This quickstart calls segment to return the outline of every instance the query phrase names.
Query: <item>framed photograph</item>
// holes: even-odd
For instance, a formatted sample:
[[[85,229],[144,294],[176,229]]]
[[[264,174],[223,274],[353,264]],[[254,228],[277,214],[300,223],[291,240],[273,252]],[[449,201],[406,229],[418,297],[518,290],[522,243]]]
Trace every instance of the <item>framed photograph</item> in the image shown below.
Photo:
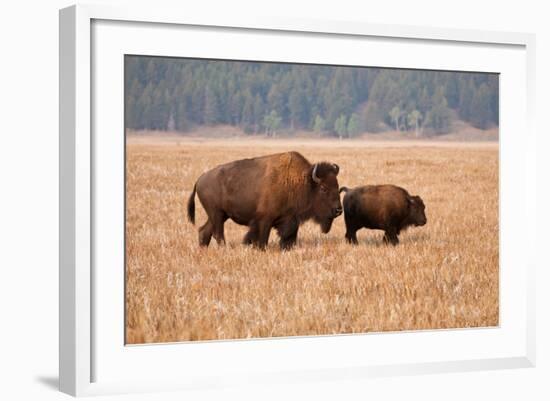
[[[103,6],[74,6],[60,11],[60,389],[73,395],[208,388],[252,384],[341,379],[535,366],[534,310],[535,140],[533,129],[534,36],[527,34],[442,29],[347,22],[255,18],[229,21],[142,8],[117,9]]]

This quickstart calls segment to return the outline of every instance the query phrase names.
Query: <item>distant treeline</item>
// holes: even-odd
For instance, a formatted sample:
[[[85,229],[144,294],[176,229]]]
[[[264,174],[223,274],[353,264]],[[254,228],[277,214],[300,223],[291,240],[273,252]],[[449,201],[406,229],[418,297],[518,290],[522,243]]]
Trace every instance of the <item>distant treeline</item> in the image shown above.
[[[390,130],[415,131],[417,135],[448,132],[454,119],[459,118],[479,128],[486,128],[498,124],[499,87],[497,74],[332,66],[205,60],[134,56],[126,56],[125,64],[126,106],[126,128],[137,129],[189,131],[196,126],[226,124],[242,127],[247,133],[266,133],[270,136],[282,131],[290,132],[300,129],[313,130],[322,134],[351,137],[363,131],[376,132]]]

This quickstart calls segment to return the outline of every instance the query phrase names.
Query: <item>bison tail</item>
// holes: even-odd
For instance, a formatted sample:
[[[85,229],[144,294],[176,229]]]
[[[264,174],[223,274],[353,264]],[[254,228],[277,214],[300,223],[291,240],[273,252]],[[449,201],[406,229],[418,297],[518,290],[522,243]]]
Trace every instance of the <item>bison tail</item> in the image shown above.
[[[194,226],[195,222],[195,203],[196,183],[193,188],[193,190],[189,198],[187,205],[187,213],[188,219]]]
[[[341,187],[339,191],[339,193],[343,193],[342,192],[346,193],[350,190],[348,188],[344,186],[345,187]]]

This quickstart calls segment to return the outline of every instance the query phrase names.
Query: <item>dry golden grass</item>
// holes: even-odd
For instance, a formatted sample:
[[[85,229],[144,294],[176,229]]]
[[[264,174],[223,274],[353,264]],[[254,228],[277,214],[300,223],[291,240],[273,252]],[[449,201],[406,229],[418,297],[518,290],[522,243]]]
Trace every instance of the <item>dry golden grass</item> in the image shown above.
[[[498,216],[498,144],[479,144],[391,143],[320,141],[203,140],[178,138],[129,137],[127,145],[126,274],[126,315],[127,343],[141,343],[406,330],[495,326],[499,323]],[[287,150],[299,150],[312,162],[328,159],[341,165],[340,185],[353,186],[367,184],[391,183],[402,186],[425,200],[428,225],[410,229],[400,236],[401,243],[397,247],[383,246],[381,231],[361,230],[358,234],[360,245],[355,247],[344,243],[344,219],[337,218],[329,235],[321,234],[318,226],[308,222],[299,229],[297,247],[288,252],[280,252],[274,231],[267,251],[263,252],[240,245],[247,228],[226,222],[226,247],[218,247],[214,240],[208,249],[199,249],[197,229],[205,220],[205,213],[197,198],[197,226],[192,226],[186,219],[185,206],[194,183],[201,173],[223,162]]]

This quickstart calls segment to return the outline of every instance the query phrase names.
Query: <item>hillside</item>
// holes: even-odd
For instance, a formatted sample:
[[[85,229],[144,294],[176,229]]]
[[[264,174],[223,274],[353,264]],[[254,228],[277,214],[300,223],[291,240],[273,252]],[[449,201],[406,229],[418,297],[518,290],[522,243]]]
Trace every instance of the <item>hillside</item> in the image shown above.
[[[364,132],[420,130],[428,134],[446,134],[452,131],[454,122],[461,120],[479,129],[486,129],[498,125],[499,84],[497,74],[461,72],[277,63],[207,60],[135,56],[125,56],[125,126],[130,129],[193,132],[203,126],[228,125],[236,126],[249,134],[265,134],[276,136],[282,132],[288,135],[302,131],[314,131],[322,135],[343,137],[357,136]]]

